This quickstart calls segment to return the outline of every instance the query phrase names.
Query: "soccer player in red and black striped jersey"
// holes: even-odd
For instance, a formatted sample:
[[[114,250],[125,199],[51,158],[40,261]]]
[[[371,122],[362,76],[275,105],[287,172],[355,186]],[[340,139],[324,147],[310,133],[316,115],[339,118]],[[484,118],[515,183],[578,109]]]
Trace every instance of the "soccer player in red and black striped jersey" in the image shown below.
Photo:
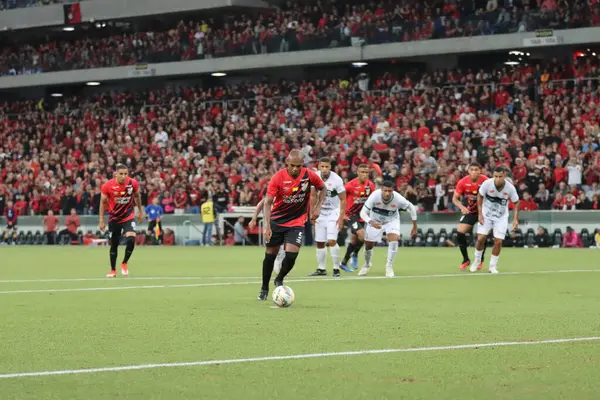
[[[465,270],[470,264],[470,261],[467,250],[468,245],[466,235],[466,233],[472,232],[474,226],[478,221],[478,212],[477,199],[479,188],[483,182],[489,179],[481,173],[482,166],[476,162],[471,162],[468,167],[468,176],[465,177],[458,181],[453,197],[453,204],[460,209],[462,215],[459,221],[457,236],[459,248],[463,257],[463,261],[460,267],[461,270]],[[467,198],[466,207],[462,202],[463,195]],[[483,262],[483,254],[482,261],[478,268],[481,269]],[[483,250],[485,253],[485,246]]]
[[[340,268],[347,272],[353,272],[353,269],[349,268],[347,264],[349,260],[353,255],[357,255],[364,243],[364,222],[360,216],[360,212],[364,204],[368,198],[375,190],[375,184],[369,178],[370,168],[365,164],[361,164],[358,168],[357,177],[346,184],[345,188],[347,195],[347,204],[346,215],[348,219],[352,235],[350,244],[347,246],[346,253],[341,263]],[[354,268],[359,267],[356,264]]]
[[[310,213],[311,220],[313,224],[318,217],[326,195],[326,186],[316,172],[303,167],[304,154],[297,150],[292,150],[286,159],[287,168],[278,171],[271,179],[269,183],[263,209],[265,227],[264,232],[266,247],[265,257],[263,261],[263,276],[261,289],[258,300],[267,300],[269,284],[280,245],[284,245],[285,255],[281,268],[274,282],[275,286],[283,286],[283,280],[293,267],[301,247],[303,240],[305,225],[308,218],[311,187],[315,187],[317,191],[317,199],[314,207]]]
[[[138,223],[144,222],[144,209],[142,205],[138,182],[134,179],[128,176],[128,167],[123,164],[116,164],[115,177],[104,184],[101,189],[101,197],[99,213],[99,227],[101,231],[105,230],[104,212],[108,209],[109,219],[108,224],[110,235],[110,255],[111,271],[105,276],[110,277],[116,277],[116,263],[121,236],[124,235],[126,246],[125,255],[121,265],[121,271],[124,276],[128,275],[127,263],[134,249],[135,244],[136,230],[134,207],[134,202],[138,209]]]

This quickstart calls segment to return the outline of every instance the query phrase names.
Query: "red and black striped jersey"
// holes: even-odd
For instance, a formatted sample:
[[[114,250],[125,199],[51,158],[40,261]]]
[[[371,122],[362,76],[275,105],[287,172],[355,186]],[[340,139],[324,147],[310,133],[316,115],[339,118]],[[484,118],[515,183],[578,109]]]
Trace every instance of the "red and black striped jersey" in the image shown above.
[[[270,180],[267,191],[267,196],[274,198],[274,203],[272,208],[271,219],[272,223],[285,227],[303,227],[307,220],[310,196],[311,185],[320,190],[325,186],[320,177],[313,171],[306,168],[302,168],[297,178],[292,178],[288,173],[287,169],[283,169],[277,172]]]
[[[139,184],[135,179],[128,177],[125,183],[121,186],[115,179],[111,179],[103,185],[101,191],[108,199],[108,204],[109,222],[113,222],[122,223],[130,220],[134,218],[134,194],[139,191]]]
[[[467,176],[458,181],[455,189],[457,194],[462,196],[464,194],[467,200],[467,204],[466,206],[471,214],[478,214],[477,196],[480,186],[484,182],[488,179],[485,175],[480,175],[479,179],[475,182],[472,182],[470,176]]]
[[[347,205],[346,214],[349,218],[354,217],[360,218],[360,212],[364,204],[368,198],[375,190],[375,184],[368,179],[364,184],[359,182],[357,177],[346,184],[345,188],[347,195]]]

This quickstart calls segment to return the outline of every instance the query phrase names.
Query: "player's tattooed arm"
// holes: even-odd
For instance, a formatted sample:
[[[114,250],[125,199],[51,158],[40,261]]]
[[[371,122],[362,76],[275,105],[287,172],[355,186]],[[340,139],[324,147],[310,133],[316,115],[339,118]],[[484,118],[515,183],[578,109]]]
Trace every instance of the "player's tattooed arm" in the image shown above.
[[[104,231],[106,227],[104,219],[105,209],[106,211],[106,205],[108,201],[108,197],[103,193],[102,192],[101,196],[99,208],[99,230]]]
[[[462,214],[469,214],[469,210],[462,204],[461,199],[462,195],[457,192],[459,191],[455,191],[453,195],[452,201],[455,206],[460,210]]]

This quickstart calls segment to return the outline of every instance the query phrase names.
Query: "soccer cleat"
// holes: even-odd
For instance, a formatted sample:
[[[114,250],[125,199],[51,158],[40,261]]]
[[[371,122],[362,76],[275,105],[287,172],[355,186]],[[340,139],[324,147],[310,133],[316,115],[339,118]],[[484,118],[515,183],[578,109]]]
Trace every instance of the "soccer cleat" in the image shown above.
[[[358,268],[358,256],[357,254],[353,254],[351,257],[351,267],[355,270],[359,269]]]
[[[460,267],[460,270],[466,270],[468,266],[469,268],[470,263],[470,260],[466,260],[468,261],[463,262]]]
[[[392,266],[386,266],[386,277],[391,278],[393,278],[395,276],[394,271]]]
[[[274,286],[276,287],[283,286],[283,282],[284,281],[275,279],[274,282]]]
[[[368,273],[370,266],[365,266],[361,268],[358,274],[360,276],[366,276]]]
[[[470,273],[471,272],[475,272],[479,269],[477,264],[472,263],[469,268]]]
[[[351,273],[355,271],[353,269],[349,267],[345,264],[341,263],[343,264],[340,264],[340,269],[341,269],[346,272]]]
[[[334,269],[333,272],[333,277],[340,277],[340,270],[338,269]]]
[[[126,263],[122,263],[121,266],[121,271],[123,276],[127,276],[128,274],[128,270],[127,265]]]
[[[106,275],[107,278],[112,278],[116,277],[117,273],[116,275],[116,270],[112,270],[107,274]]]
[[[268,296],[268,291],[266,290],[262,290],[262,288],[257,299],[262,301],[267,300]]]
[[[327,271],[325,270],[320,269],[316,269],[316,270],[308,275],[309,276],[327,276]]]
[[[483,260],[477,267],[478,272],[480,270],[482,270],[483,266]]]
[[[494,274],[498,274],[499,272],[496,267],[490,267],[489,269],[489,273]]]

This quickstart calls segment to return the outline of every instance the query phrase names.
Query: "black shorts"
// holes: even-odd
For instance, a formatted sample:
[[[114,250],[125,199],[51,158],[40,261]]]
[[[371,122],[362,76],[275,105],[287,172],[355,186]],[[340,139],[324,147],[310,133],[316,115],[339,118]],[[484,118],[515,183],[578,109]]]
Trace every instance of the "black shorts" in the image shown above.
[[[292,245],[300,247],[302,245],[304,237],[304,227],[283,227],[275,224],[271,224],[272,235],[270,241],[265,244],[265,246],[270,248],[275,247],[279,247],[283,244],[288,243]]]
[[[148,227],[147,231],[153,232],[157,225],[158,223],[158,228],[161,233],[162,231],[162,225],[159,221],[153,220],[155,221],[150,221]]]
[[[7,227],[6,228],[7,230],[11,230],[16,231],[17,229],[17,224],[7,223]]]
[[[111,237],[115,236],[118,237],[130,232],[136,232],[136,222],[132,219],[122,223],[113,222],[109,222],[109,232]]]
[[[365,224],[364,221],[361,221],[360,217],[351,217],[349,220],[349,224],[351,231],[352,234],[356,234],[360,230],[364,229]]]
[[[476,214],[463,214],[459,220],[459,224],[466,224],[472,226],[473,226],[478,223],[478,215]]]

